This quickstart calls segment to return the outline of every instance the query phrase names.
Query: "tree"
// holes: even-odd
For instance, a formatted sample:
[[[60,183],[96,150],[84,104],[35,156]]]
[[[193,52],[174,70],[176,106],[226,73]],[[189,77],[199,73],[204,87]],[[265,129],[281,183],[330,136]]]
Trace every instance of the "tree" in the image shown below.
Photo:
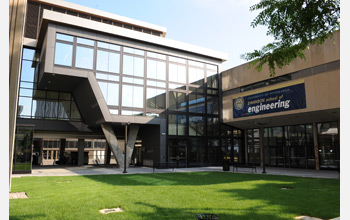
[[[249,65],[250,69],[253,65],[260,72],[264,64],[268,64],[271,78],[275,76],[275,66],[281,68],[289,63],[298,57],[305,60],[304,50],[311,44],[321,44],[335,32],[340,29],[340,0],[261,0],[260,2],[250,7],[250,11],[262,10],[250,25],[254,28],[260,25],[264,25],[268,27],[267,35],[274,36],[274,42],[268,44],[262,47],[263,48],[240,56],[248,61],[252,60]]]

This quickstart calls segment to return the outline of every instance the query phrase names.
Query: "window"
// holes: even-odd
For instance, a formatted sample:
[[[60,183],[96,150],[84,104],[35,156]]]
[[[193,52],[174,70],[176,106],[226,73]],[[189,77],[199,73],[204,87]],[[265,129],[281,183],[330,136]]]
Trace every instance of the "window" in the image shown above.
[[[185,135],[186,133],[186,126],[187,124],[186,119],[186,115],[183,115],[169,114],[168,119],[168,134],[171,135]]]
[[[58,33],[56,33],[56,39],[59,40],[70,42],[73,42],[74,37],[69,35]]]
[[[147,101],[147,108],[156,109],[165,109],[165,92],[167,92],[163,89],[149,88],[147,88],[146,99],[147,97],[146,103]]]
[[[189,104],[188,102],[189,108],[189,112],[200,113],[205,113],[205,97],[203,95],[189,94]]]
[[[143,97],[144,99],[143,92],[143,87],[128,85],[123,85],[122,90],[123,97],[122,98],[122,106],[128,107],[143,108]]]
[[[111,81],[117,81],[115,82],[119,81],[119,76],[115,75],[106,74],[102,73],[96,73],[96,79],[106,80]]]
[[[87,39],[83,38],[77,37],[77,43],[80,44],[91,46],[94,46],[94,40]]]
[[[124,55],[123,60],[123,74],[142,77],[144,76],[144,60],[143,58],[126,55]]]
[[[147,56],[150,57],[163,60],[166,60],[166,55],[156,53],[152,52],[147,52]]]
[[[219,106],[218,97],[214,96],[209,96],[208,94],[207,99],[207,113],[210,114],[217,114],[215,115],[219,114]]]
[[[107,104],[107,105],[111,105],[118,106],[119,104],[119,84],[115,83],[98,81],[99,86]]]
[[[59,42],[56,42],[55,53],[55,61],[54,63],[58,65],[68,66],[72,66],[72,62],[73,46],[72,44],[68,44]]]
[[[161,80],[166,80],[166,63],[164,62],[152,60],[148,59],[147,62],[147,78],[149,78]]]
[[[178,111],[186,112],[186,93],[171,91],[169,93],[169,110]]]
[[[205,124],[204,117],[202,116],[189,116],[189,135],[192,136],[204,136],[205,129]]]
[[[93,66],[94,50],[95,49],[86,47],[78,46],[77,45],[76,56],[76,62],[75,66],[81,68],[89,69],[93,69]]]
[[[190,67],[189,70],[189,82],[190,84],[203,85],[204,83],[204,70],[202,69],[194,68]]]
[[[208,117],[207,120],[207,135],[210,136],[219,136],[219,118],[215,117]]]
[[[96,69],[99,71],[111,72],[115,73],[119,73],[120,65],[120,56],[118,53],[110,52],[102,50],[98,50],[97,53],[97,64]]]
[[[161,82],[149,80],[147,80],[147,86],[161,87],[164,88],[166,87],[166,83],[165,82]]]
[[[102,42],[97,42],[97,46],[100,48],[108,49],[111,50],[120,51],[120,46],[118,45],[108,43]]]
[[[174,64],[169,63],[169,81],[181,83],[186,83],[186,66]]]
[[[124,47],[124,52],[127,53],[133,54],[137,55],[144,56],[144,51],[142,50],[136,49],[134,48]]]

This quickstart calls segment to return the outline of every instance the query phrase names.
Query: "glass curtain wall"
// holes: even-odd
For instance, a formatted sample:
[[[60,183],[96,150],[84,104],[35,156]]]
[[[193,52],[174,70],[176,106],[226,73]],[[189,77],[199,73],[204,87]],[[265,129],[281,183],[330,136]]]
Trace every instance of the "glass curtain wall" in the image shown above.
[[[259,129],[248,129],[247,132],[248,158],[248,163],[257,164],[255,165],[260,165],[260,144],[259,133]]]
[[[319,147],[320,168],[331,169],[339,169],[340,163],[340,145],[339,138],[338,123],[336,122],[330,122],[326,123],[321,123],[317,124]]]
[[[167,119],[167,132],[168,142],[177,143],[180,139],[181,147],[175,151],[175,145],[168,145],[168,161],[178,157],[183,158],[179,163],[185,166],[204,166],[210,163],[219,165],[222,161],[223,154],[216,154],[221,156],[211,156],[210,149],[222,147],[220,135],[219,83],[218,66],[206,63],[129,47],[57,33],[56,36],[55,65],[63,66],[74,69],[80,68],[92,70],[95,74],[97,81],[111,114],[126,115],[138,115],[156,117],[163,117]]]
[[[35,50],[26,48],[23,49],[22,66],[20,84],[17,116],[20,118],[45,119],[56,120],[67,120],[80,121],[82,120],[77,106],[71,93],[42,90],[37,90],[37,74],[39,62],[37,61]],[[66,63],[69,56],[65,56],[65,61]],[[61,39],[70,40],[61,37],[59,38]]]
[[[265,163],[267,166],[278,167],[301,168],[315,168],[315,155],[314,150],[313,129],[311,124],[307,124],[305,125],[298,125],[264,128],[264,132],[263,143],[264,149]],[[258,141],[258,137],[256,140]]]
[[[16,127],[15,142],[14,150],[13,163],[13,168],[12,172],[15,173],[31,173],[32,166],[33,136],[34,127],[32,126],[27,126],[17,125]]]

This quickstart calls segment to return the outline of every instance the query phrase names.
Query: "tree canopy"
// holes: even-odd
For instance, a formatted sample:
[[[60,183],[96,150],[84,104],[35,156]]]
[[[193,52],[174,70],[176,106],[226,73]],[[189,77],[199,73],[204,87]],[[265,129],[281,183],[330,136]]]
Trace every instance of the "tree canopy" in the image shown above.
[[[268,44],[257,50],[244,54],[240,57],[248,61],[252,60],[249,65],[249,68],[253,66],[260,72],[264,64],[268,64],[271,78],[275,75],[276,66],[280,68],[287,65],[297,57],[305,59],[304,51],[311,44],[321,44],[335,32],[340,29],[340,0],[261,0],[260,2],[250,7],[250,11],[262,10],[250,25],[254,28],[259,25],[263,25],[268,27],[267,35],[274,36],[274,42]]]

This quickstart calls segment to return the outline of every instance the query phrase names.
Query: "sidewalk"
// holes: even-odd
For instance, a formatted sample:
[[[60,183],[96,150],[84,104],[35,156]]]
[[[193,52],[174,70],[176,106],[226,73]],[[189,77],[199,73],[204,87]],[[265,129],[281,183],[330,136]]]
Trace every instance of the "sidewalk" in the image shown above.
[[[122,169],[111,166],[104,166],[86,165],[84,166],[39,166],[33,167],[32,174],[13,174],[12,177],[14,178],[18,177],[31,176],[62,176],[85,175],[96,175],[119,174],[124,174]],[[248,173],[258,175],[281,175],[303,177],[321,178],[340,179],[340,174],[338,171],[316,170],[297,169],[287,168],[283,168],[267,167],[265,170],[267,174],[262,174],[262,168],[257,167],[257,173],[251,173],[252,169],[248,168],[239,168],[237,172],[234,169],[234,173]],[[215,167],[205,167],[183,168],[176,168],[174,172],[172,169],[155,169],[155,173],[178,172],[201,172],[206,171],[229,172],[233,172],[232,166],[230,167],[230,171],[223,171],[223,169],[220,165]],[[132,174],[153,173],[153,168],[147,167],[131,167],[127,169],[127,174]]]

